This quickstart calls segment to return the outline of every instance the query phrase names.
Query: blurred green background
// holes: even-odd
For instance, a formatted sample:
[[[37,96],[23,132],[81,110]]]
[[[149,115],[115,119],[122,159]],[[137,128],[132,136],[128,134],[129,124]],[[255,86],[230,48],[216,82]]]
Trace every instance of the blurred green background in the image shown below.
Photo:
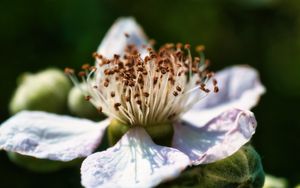
[[[73,0],[13,0],[1,0],[0,7],[1,74],[0,97],[0,122],[8,118],[8,103],[16,86],[16,78],[25,71],[34,72],[47,67],[56,67],[63,68],[67,66],[78,67],[85,62],[92,62],[91,53],[95,51],[105,33],[115,19],[121,16],[134,16],[144,28],[149,37],[153,38],[160,44],[167,42],[188,42],[193,45],[200,44],[205,44],[207,57],[213,62],[211,69],[218,70],[224,67],[235,64],[249,64],[259,70],[261,78],[267,89],[267,93],[263,97],[259,105],[253,110],[258,120],[258,128],[253,140],[253,144],[261,156],[266,172],[289,179],[291,186],[300,182],[300,126],[299,110],[300,100],[300,0],[294,0],[199,0],[167,0],[163,1],[155,0],[150,1],[130,0],[87,0],[83,1]],[[0,151],[0,187],[80,187],[80,181],[79,172],[75,169],[66,169],[56,173],[44,174],[37,174],[20,168],[9,162],[5,153]]]

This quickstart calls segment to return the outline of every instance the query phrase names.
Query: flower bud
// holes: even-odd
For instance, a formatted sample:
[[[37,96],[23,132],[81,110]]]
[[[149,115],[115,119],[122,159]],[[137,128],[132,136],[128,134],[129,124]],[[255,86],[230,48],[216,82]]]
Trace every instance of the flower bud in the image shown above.
[[[61,169],[64,168],[73,166],[80,165],[82,161],[82,159],[75,159],[71,161],[67,162],[58,161],[54,161],[45,159],[39,159],[32,157],[23,155],[13,152],[7,152],[8,157],[12,162],[21,167],[28,169],[32,171],[43,173],[56,171]]]
[[[10,102],[9,107],[11,114],[14,114],[20,111],[25,110],[38,110],[51,112],[58,113],[62,113],[66,108],[66,102],[68,93],[71,87],[71,85],[68,79],[63,72],[54,68],[50,68],[34,74],[25,73],[18,81],[19,85],[14,94]]]
[[[268,173],[265,177],[265,182],[263,188],[286,188],[288,187],[288,183],[286,179],[282,178],[275,177],[271,175],[268,175]]]
[[[170,182],[167,182],[158,186],[160,188],[168,187],[173,188],[190,187],[221,188],[234,188],[238,187],[245,188],[258,188],[263,186],[264,182],[264,173],[260,157],[251,145],[244,145],[241,149],[231,156],[225,159],[218,161],[214,163],[192,167],[186,170],[176,179]]]
[[[97,111],[97,110],[89,101],[85,100],[85,98],[81,90],[86,90],[86,86],[84,84],[80,84],[80,88],[75,86],[76,87],[73,87],[69,93],[68,98],[68,107],[72,114],[73,114],[80,117],[92,119],[99,119],[100,115],[101,116]]]

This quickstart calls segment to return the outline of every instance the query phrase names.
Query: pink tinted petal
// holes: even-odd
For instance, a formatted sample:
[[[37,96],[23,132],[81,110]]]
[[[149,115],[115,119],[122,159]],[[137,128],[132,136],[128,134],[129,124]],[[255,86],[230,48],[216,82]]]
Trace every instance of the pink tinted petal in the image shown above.
[[[131,188],[138,187],[153,187],[164,181],[177,177],[183,169],[184,170],[190,163],[189,157],[176,149],[155,145],[143,128],[132,128],[126,133],[116,145],[110,148],[105,151],[96,153],[86,158],[83,163],[81,169],[82,181],[82,185],[88,188],[105,187]]]
[[[100,142],[109,121],[107,120],[97,123],[88,120],[52,114],[44,112],[30,111],[23,111],[12,117],[2,124],[0,128],[0,148],[7,151],[16,152],[25,155],[32,156],[37,158],[64,161],[69,161],[74,159],[88,156],[95,150]]]
[[[111,58],[116,54],[122,55],[126,46],[130,44],[134,44],[140,49],[140,53],[146,52],[146,49],[142,48],[143,45],[147,45],[147,38],[142,29],[136,22],[134,18],[129,17],[127,18],[120,18],[114,23],[105,36],[97,50],[97,53],[101,54],[108,58]],[[125,37],[125,33],[128,34],[129,37]]]
[[[191,125],[178,124],[174,125],[173,147],[178,149],[190,157],[194,165],[210,163],[226,158],[234,153],[242,146],[250,140],[255,131],[257,124],[253,113],[249,111],[242,110],[236,109],[232,109],[223,113],[217,117],[208,122],[205,126],[199,127],[189,126]]]
[[[213,118],[225,111],[231,108],[238,108],[242,109],[249,110],[257,104],[262,94],[265,93],[265,87],[261,83],[258,74],[256,70],[248,66],[242,65],[230,67],[221,71],[216,74],[216,78],[218,82],[219,92],[215,93],[212,92],[206,97],[200,101],[189,111],[181,118],[199,127],[203,125]]]

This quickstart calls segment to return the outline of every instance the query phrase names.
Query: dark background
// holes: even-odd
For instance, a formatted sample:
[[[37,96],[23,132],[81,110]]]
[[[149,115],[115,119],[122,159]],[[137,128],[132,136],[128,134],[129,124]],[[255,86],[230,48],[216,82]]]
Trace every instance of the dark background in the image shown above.
[[[73,0],[0,0],[0,59],[1,63],[0,84],[0,122],[8,118],[8,103],[13,92],[16,87],[16,78],[25,71],[34,72],[52,66],[63,68],[67,66],[78,67],[85,62],[92,62],[91,53],[95,51],[106,31],[118,16],[134,16],[144,28],[149,37],[154,38],[160,44],[167,42],[188,42],[193,45],[200,44],[206,44],[206,56],[213,62],[212,69],[217,70],[233,64],[249,64],[259,70],[261,78],[267,89],[266,93],[259,104],[254,110],[258,123],[257,132],[253,139],[253,144],[262,157],[264,168],[267,173],[288,178],[292,185],[300,182],[300,120],[299,116],[300,92],[300,0],[209,0],[205,1],[197,0],[180,1],[176,0],[155,1],[125,0],[87,0],[83,1]],[[79,172],[75,169],[66,169],[55,173],[45,174],[37,174],[20,168],[9,162],[4,152],[0,152],[0,187],[79,187]]]

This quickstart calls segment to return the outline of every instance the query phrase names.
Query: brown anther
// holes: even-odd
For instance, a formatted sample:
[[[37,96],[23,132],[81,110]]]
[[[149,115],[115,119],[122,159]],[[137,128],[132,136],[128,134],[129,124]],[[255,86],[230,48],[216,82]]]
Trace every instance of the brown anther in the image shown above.
[[[147,51],[151,53],[152,51],[153,53],[153,50],[150,46],[149,48],[148,46]]]
[[[131,36],[127,33],[124,33],[125,37],[128,38]]]
[[[104,86],[107,87],[109,86],[109,82],[108,81],[104,81]]]
[[[86,97],[85,95],[85,100],[88,101],[92,98],[91,96],[87,95]]]
[[[86,75],[86,73],[82,71],[81,70],[78,74],[79,77],[85,77]]]
[[[205,50],[205,46],[203,45],[200,45],[196,46],[195,50],[198,52],[203,52]]]
[[[167,43],[166,45],[165,43],[165,48],[170,49],[171,49],[175,46],[174,45],[173,43]]]
[[[121,103],[115,103],[114,106],[115,110],[118,111],[119,111],[119,107],[121,106]]]
[[[184,47],[186,49],[190,49],[190,44],[185,44]]]
[[[150,94],[148,92],[144,92],[143,95],[145,97],[149,97]]]
[[[133,81],[129,81],[129,84],[127,84],[131,87],[134,87],[135,86],[135,82]]]
[[[215,79],[213,79],[213,85],[216,86],[217,84],[217,80]]]
[[[120,55],[116,54],[114,54],[114,58],[117,59],[121,58],[120,57]]]
[[[177,43],[176,46],[177,49],[181,49],[183,45],[182,43]]]
[[[175,97],[178,96],[178,92],[174,91],[173,94]]]
[[[153,46],[157,43],[156,42],[154,39],[150,39],[149,42],[150,45]]]
[[[150,59],[149,55],[148,57],[147,55],[144,59],[145,62],[148,62]]]
[[[209,74],[208,72],[206,76],[209,78],[213,77],[214,75],[214,73],[213,72],[209,72]]]
[[[111,97],[115,97],[115,92],[113,90],[111,93]]]
[[[96,89],[99,87],[95,85],[92,87]]]
[[[182,90],[180,86],[176,86],[176,90],[179,92],[183,91]]]
[[[95,58],[99,57],[98,56],[97,52],[93,52],[95,53],[92,53],[92,57]]]
[[[203,88],[205,88],[206,84],[202,83],[200,83],[200,87]]]
[[[154,77],[153,79],[153,83],[154,85],[157,84],[158,80],[158,77]]]
[[[127,79],[123,79],[124,84],[127,86],[129,85],[129,81]]]
[[[84,70],[89,70],[90,69],[90,65],[88,64],[84,64],[80,67]]]
[[[201,88],[201,90],[207,93],[211,92],[210,91],[209,89],[205,88]]]
[[[196,85],[200,85],[202,82],[199,80],[198,79],[195,83]]]
[[[214,88],[214,92],[216,93],[219,92],[219,89],[216,85]]]
[[[166,74],[168,72],[167,69],[163,68],[162,67],[161,72],[162,74]]]
[[[134,96],[134,98],[136,98],[140,96],[139,92],[138,94],[137,92]]]
[[[140,104],[141,106],[142,102],[141,100],[137,100],[136,102],[139,106]]]
[[[98,113],[102,113],[102,107],[100,105],[97,109]]]
[[[104,73],[105,75],[109,75],[111,71],[112,70],[106,69],[105,68]]]
[[[145,69],[143,67],[139,67],[138,66],[137,71],[141,72]]]
[[[168,118],[169,120],[175,117],[176,115],[176,113],[173,113],[169,115]]]
[[[157,56],[155,54],[151,54],[150,57],[151,59],[155,59]]]
[[[74,74],[74,69],[73,69],[66,67],[64,70],[65,74],[70,75]]]
[[[126,102],[130,102],[130,96],[125,96],[125,98]]]

